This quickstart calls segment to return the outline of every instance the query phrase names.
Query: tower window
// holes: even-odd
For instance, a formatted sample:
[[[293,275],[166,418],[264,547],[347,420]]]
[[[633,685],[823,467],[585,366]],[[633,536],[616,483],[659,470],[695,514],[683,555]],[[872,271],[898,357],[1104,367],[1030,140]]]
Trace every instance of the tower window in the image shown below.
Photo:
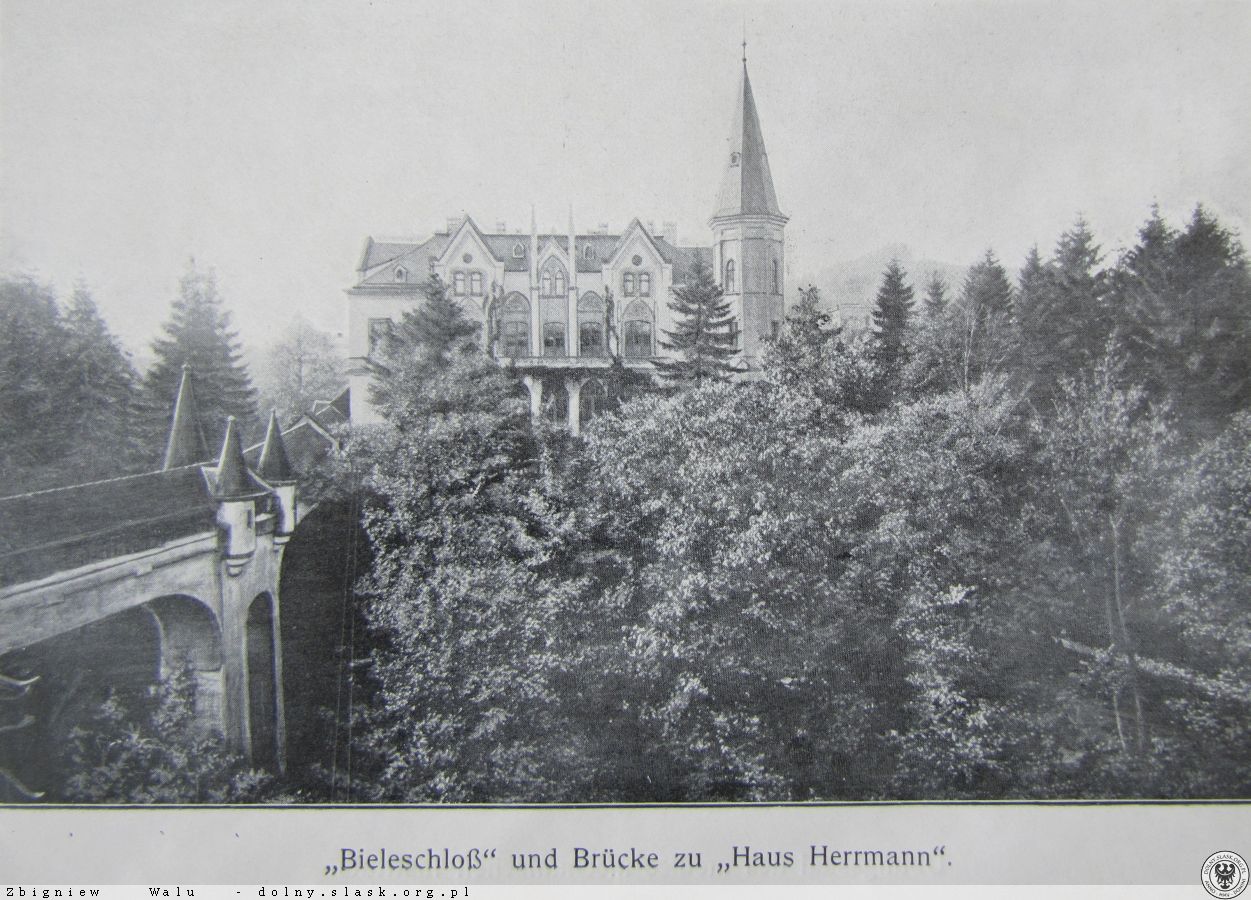
[[[459,272],[454,273],[454,293],[458,296],[463,296],[465,293],[466,281],[464,272]]]
[[[473,272],[470,276],[470,293],[474,296],[481,296],[483,292],[483,277],[481,272]]]
[[[780,287],[780,272],[778,260],[774,260],[772,264],[772,289],[773,293],[777,294],[781,292]]]
[[[517,259],[524,258],[525,254],[524,245],[519,241],[513,245],[512,252],[512,256]]]
[[[624,296],[635,296],[635,277],[634,273],[628,272],[623,275],[623,292]]]
[[[641,273],[638,277],[639,296],[648,297],[651,295],[651,277],[649,273]]]
[[[725,264],[724,292],[732,294],[736,292],[735,272],[735,264],[734,260],[728,260]]]
[[[730,160],[730,166],[739,166],[741,157],[739,153],[736,151],[731,153]]]

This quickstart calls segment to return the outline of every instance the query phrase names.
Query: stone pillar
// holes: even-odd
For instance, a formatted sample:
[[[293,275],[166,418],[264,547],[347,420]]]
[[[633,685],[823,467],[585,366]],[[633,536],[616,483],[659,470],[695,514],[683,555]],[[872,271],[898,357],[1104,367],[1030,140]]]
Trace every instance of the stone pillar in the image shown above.
[[[226,740],[229,747],[237,752],[250,757],[251,745],[246,654],[246,619],[250,597],[248,593],[250,579],[242,579],[227,575],[226,564],[223,560],[220,564],[219,582],[221,593],[222,709]]]
[[[541,378],[537,376],[528,374],[523,376],[522,380],[529,392],[530,396],[530,407],[532,420],[538,420],[542,414],[542,399],[543,387]]]
[[[565,382],[568,400],[568,426],[571,434],[575,436],[580,435],[580,393],[586,379],[567,378]]]
[[[286,773],[285,693],[283,675],[283,663],[281,629],[281,606],[279,590],[279,580],[276,576],[272,585],[273,607],[273,616],[272,621],[275,688],[275,708],[276,718],[275,729],[276,761],[280,773]],[[276,573],[281,571],[281,555],[275,568]]]

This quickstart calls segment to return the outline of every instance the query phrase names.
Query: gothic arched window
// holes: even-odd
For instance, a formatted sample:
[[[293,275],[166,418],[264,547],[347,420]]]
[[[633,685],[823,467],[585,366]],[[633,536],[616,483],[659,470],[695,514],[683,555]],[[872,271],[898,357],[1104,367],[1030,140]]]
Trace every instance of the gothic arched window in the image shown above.
[[[543,271],[541,278],[541,294],[549,296],[552,294],[552,275],[550,271]]]
[[[781,292],[780,287],[780,272],[778,260],[774,260],[772,264],[772,291],[776,294]]]
[[[605,355],[604,326],[605,304],[595,293],[587,292],[579,301],[577,309],[578,325],[578,352],[580,356],[600,357]]]
[[[566,291],[565,275],[561,272],[556,272],[554,276],[554,293],[558,296],[564,295]]]
[[[731,294],[736,292],[735,283],[735,263],[732,259],[725,262],[724,293]]]
[[[501,306],[499,316],[499,331],[500,351],[503,356],[510,358],[526,357],[530,355],[530,307],[528,301],[520,294],[511,294]]]
[[[647,304],[636,300],[627,306],[624,317],[624,356],[636,358],[652,356],[652,313]]]

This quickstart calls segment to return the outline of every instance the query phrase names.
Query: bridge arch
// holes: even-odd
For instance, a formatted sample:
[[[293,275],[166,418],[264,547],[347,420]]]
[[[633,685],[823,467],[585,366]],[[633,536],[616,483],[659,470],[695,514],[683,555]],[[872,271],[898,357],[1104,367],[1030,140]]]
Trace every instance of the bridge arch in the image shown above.
[[[167,679],[183,668],[188,669],[195,687],[194,704],[196,720],[211,730],[224,732],[222,630],[217,616],[209,606],[194,596],[183,594],[170,594],[148,601],[145,605],[157,624],[159,639],[159,675]]]
[[[254,766],[277,772],[280,767],[278,662],[275,624],[276,612],[273,597],[269,592],[262,592],[253,599],[248,608],[245,631],[248,714],[251,759]]]

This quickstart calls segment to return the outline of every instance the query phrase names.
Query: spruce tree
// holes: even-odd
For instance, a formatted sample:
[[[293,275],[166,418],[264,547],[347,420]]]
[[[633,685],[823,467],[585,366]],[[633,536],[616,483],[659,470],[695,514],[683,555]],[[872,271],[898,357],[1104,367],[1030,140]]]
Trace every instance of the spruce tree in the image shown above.
[[[810,389],[832,373],[833,358],[841,346],[840,337],[843,329],[833,325],[833,318],[821,305],[819,289],[815,285],[800,289],[800,300],[787,310],[782,327],[777,336],[768,340],[764,368],[771,380],[782,385]]]
[[[690,279],[686,284],[673,288],[669,308],[675,312],[675,331],[666,331],[669,341],[661,341],[661,346],[678,354],[676,359],[658,360],[656,365],[662,377],[674,384],[700,384],[707,380],[726,381],[740,370],[730,361],[737,352],[736,320],[730,311],[730,302],[724,298],[722,287],[715,282],[710,268],[702,258],[698,258]]]
[[[170,318],[163,327],[164,335],[153,342],[155,359],[145,378],[145,442],[152,460],[159,464],[184,363],[191,367],[193,386],[203,432],[211,445],[216,445],[224,434],[226,418],[234,415],[245,435],[259,433],[256,394],[242,360],[241,348],[237,333],[231,330],[230,316],[219,297],[215,273],[198,271],[192,259],[180,283],[179,296],[173,301]]]
[[[74,422],[75,438],[67,459],[69,473],[77,480],[119,475],[142,466],[145,455],[133,428],[139,405],[139,377],[128,354],[108,328],[86,287],[78,284],[63,318],[67,337],[66,402]]]
[[[405,313],[400,325],[397,344],[409,352],[416,352],[432,364],[446,363],[452,355],[474,346],[473,338],[478,334],[478,326],[467,318],[461,305],[451,297],[444,282],[436,274],[432,274],[423,287],[426,299],[419,307]]]
[[[878,290],[872,316],[873,329],[872,336],[874,357],[879,367],[884,390],[891,395],[897,388],[900,376],[909,358],[910,327],[914,304],[913,287],[906,282],[906,274],[896,259],[892,259],[884,273],[882,283]]]
[[[925,314],[931,319],[939,319],[944,313],[948,304],[947,292],[948,286],[946,282],[938,272],[933,272],[926,288],[926,294],[924,300],[924,306]]]
[[[972,266],[967,275],[958,301],[953,305],[952,322],[958,355],[956,362],[957,383],[966,391],[987,373],[1004,368],[1015,352],[1012,330],[1014,293],[1005,270],[989,248],[982,260]]]

